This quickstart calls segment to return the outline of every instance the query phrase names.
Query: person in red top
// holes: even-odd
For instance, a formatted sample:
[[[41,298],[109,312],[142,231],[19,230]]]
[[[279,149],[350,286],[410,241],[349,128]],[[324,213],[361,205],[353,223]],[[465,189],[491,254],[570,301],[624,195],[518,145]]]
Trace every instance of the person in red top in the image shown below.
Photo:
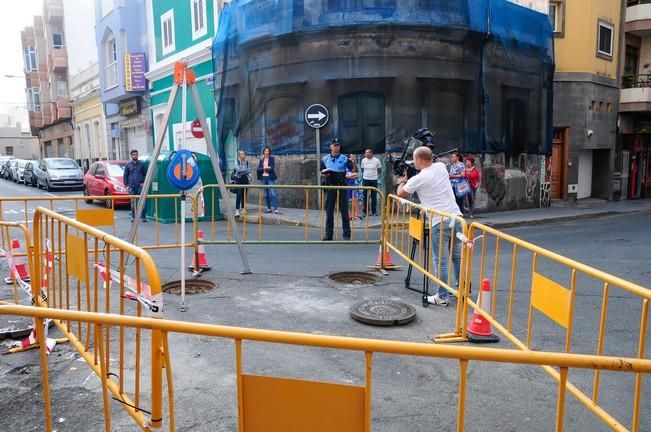
[[[479,187],[481,178],[479,170],[475,166],[475,160],[473,156],[469,155],[465,159],[465,170],[463,176],[467,178],[470,184],[471,188],[471,193],[467,196],[470,214],[469,218],[474,218],[474,199],[476,191]]]

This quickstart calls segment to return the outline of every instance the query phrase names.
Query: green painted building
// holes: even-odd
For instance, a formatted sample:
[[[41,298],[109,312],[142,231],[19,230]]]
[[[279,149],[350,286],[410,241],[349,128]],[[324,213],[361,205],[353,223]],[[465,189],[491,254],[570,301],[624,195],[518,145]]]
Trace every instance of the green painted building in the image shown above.
[[[149,71],[147,75],[150,85],[149,91],[154,137],[158,136],[173,82],[174,62],[185,59],[196,73],[197,85],[213,137],[216,137],[215,128],[215,104],[213,95],[212,74],[211,43],[217,29],[219,16],[225,0],[146,0],[148,33]],[[180,91],[167,130],[167,135],[162,150],[173,150],[178,148],[182,138],[182,116],[181,93]],[[189,91],[186,136],[186,147],[191,150],[206,154],[207,150],[205,139],[195,139],[191,134],[189,123],[198,117]]]

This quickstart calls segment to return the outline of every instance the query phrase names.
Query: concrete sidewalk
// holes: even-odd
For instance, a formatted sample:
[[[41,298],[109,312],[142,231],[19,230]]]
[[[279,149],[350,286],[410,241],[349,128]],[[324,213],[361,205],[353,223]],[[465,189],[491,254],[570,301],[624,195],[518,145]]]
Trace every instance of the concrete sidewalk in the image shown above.
[[[611,215],[626,214],[651,211],[651,199],[639,200],[608,201],[588,198],[574,203],[570,203],[563,201],[553,201],[550,208],[527,209],[479,214],[473,220],[496,228],[507,228],[520,226],[552,223],[584,219],[588,219]]]
[[[469,223],[475,221],[497,228],[507,228],[528,225],[543,224],[593,218],[612,215],[651,211],[651,199],[614,201],[610,202],[603,200],[589,198],[573,203],[562,201],[554,201],[550,208],[538,208],[486,213],[480,213],[473,219],[467,219]],[[280,208],[280,214],[266,213],[260,211],[257,205],[248,205],[247,223],[257,223],[260,217],[263,224],[269,224],[305,226],[306,222],[309,226],[317,228],[321,226],[322,212],[317,209],[306,209]],[[378,229],[381,225],[381,218],[372,216],[364,219],[355,221],[355,225]],[[221,209],[225,208],[221,201]]]

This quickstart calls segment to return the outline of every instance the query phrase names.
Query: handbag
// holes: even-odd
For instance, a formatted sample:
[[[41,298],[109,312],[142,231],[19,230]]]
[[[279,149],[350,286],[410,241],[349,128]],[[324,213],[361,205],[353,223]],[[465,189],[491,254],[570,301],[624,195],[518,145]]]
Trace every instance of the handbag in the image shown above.
[[[457,181],[454,185],[454,189],[455,195],[459,198],[465,197],[467,195],[471,193],[471,187],[469,182],[466,178],[462,178]]]

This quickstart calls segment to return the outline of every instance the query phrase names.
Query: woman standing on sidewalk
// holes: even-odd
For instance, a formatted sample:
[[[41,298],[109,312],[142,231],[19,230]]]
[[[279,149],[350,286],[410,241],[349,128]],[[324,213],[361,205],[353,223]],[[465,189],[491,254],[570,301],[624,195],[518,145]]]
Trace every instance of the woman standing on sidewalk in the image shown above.
[[[251,170],[244,151],[239,149],[238,154],[238,158],[236,161],[233,169],[232,180],[236,185],[248,185],[250,182],[250,176]],[[246,213],[244,196],[246,192],[246,188],[236,188],[236,211],[235,216],[239,216]]]
[[[465,167],[463,163],[461,155],[457,150],[450,155],[450,161],[451,163],[449,171],[449,176],[453,191],[455,196],[456,202],[461,212],[464,214],[467,213],[465,209],[466,195],[461,195],[458,190],[458,185],[462,180],[464,176]]]
[[[351,168],[346,167],[346,182],[347,186],[356,186],[359,174],[359,172],[355,155],[350,154],[348,158],[352,164]],[[351,220],[355,219],[360,220],[362,219],[360,210],[359,197],[359,190],[348,190],[348,198],[349,202],[352,198],[352,212],[349,218]]]
[[[263,185],[268,186],[274,186],[277,179],[275,171],[275,159],[271,155],[271,147],[265,146],[263,150],[263,155],[259,162],[257,173],[258,180],[262,181]],[[276,195],[276,190],[273,188],[265,188],[265,199],[267,206],[265,213],[272,213],[272,211],[276,214],[280,214],[278,207],[278,201]]]
[[[467,196],[468,207],[469,211],[469,217],[474,219],[474,206],[475,196],[476,192],[480,185],[480,179],[481,179],[479,171],[475,166],[475,160],[473,156],[469,155],[465,159],[465,168],[464,177],[467,178],[470,184],[471,191]]]

